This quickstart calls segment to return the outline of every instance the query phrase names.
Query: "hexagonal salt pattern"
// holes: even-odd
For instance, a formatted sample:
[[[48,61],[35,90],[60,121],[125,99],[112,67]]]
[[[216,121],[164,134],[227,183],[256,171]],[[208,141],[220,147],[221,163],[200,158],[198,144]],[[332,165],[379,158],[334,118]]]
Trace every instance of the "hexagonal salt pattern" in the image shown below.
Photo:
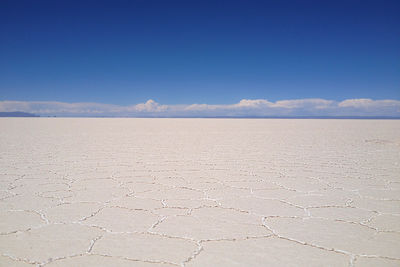
[[[227,119],[128,119],[0,118],[0,266],[142,266],[146,267],[191,266],[400,266],[400,120],[311,120]]]

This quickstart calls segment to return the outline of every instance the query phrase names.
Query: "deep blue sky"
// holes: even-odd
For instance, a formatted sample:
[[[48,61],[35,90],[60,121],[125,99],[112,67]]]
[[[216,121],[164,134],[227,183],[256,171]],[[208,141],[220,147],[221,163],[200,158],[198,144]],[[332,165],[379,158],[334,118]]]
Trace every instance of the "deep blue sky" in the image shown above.
[[[301,98],[322,98],[336,100],[351,98],[400,99],[400,1],[368,0],[324,1],[167,1],[35,1],[1,0],[0,8],[0,100],[91,102],[122,104],[139,103],[151,98],[163,104],[198,103],[220,104],[233,103],[245,98],[250,99],[263,98],[271,101]]]

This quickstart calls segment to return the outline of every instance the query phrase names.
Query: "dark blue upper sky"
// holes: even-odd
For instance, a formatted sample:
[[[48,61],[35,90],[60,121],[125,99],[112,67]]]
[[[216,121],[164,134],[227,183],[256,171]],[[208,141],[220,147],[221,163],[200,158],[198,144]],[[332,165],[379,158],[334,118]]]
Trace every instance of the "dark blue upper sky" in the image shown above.
[[[1,0],[0,8],[0,100],[52,101],[77,102],[97,102],[119,104],[131,104],[145,101],[150,98],[164,104],[197,103],[234,103],[243,98],[252,99],[263,98],[272,101],[283,99],[310,98],[322,98],[336,100],[351,98],[400,99],[400,1],[335,0],[329,1],[190,1],[147,0],[139,1],[37,1]]]

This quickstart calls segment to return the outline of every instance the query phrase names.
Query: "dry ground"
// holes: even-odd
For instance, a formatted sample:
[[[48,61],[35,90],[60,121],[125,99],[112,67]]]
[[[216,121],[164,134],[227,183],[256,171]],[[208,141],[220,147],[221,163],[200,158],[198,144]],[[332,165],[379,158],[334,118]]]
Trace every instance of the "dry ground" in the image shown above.
[[[0,266],[28,266],[32,264],[50,266],[182,266],[400,266],[400,120],[340,120],[136,119],[1,118],[0,123]]]

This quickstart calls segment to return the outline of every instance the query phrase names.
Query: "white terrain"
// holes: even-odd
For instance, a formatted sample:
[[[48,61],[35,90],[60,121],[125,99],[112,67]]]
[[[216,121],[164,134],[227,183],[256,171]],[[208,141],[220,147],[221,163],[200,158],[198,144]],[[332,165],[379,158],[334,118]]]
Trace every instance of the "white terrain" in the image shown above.
[[[0,266],[144,266],[149,267],[188,266],[400,266],[400,120],[203,119],[1,118],[0,123]]]

